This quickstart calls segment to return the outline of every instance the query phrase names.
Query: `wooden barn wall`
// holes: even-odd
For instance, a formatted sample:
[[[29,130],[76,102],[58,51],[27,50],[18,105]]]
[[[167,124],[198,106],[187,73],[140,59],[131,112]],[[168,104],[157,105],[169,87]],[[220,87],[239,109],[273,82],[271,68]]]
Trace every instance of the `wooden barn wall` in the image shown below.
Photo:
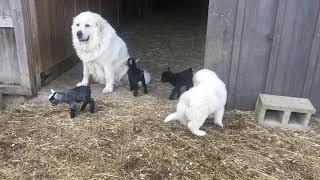
[[[38,57],[33,57],[34,61],[34,68],[37,74],[44,72],[48,75],[52,74],[57,76],[68,67],[65,66],[71,66],[73,65],[67,62],[70,60],[75,61],[75,52],[72,46],[71,28],[73,17],[77,15],[78,13],[89,10],[100,14],[107,19],[111,19],[112,23],[116,21],[115,13],[116,9],[115,7],[117,0],[31,0],[29,3],[29,9],[31,16],[31,24],[36,25],[32,27],[31,26],[33,34],[33,52],[37,54]]]
[[[31,63],[29,60],[30,55],[28,51],[29,43],[29,32],[27,26],[25,10],[25,5],[22,1],[18,0],[0,0],[0,66],[0,94],[12,94],[31,95],[33,92],[34,83],[31,77],[33,76],[32,71],[30,71]]]
[[[283,95],[310,98],[314,105],[320,110],[320,96],[317,95],[320,90],[320,62],[319,58],[320,36],[320,21],[319,17],[320,7],[320,0],[314,0],[303,1],[298,0],[210,0],[208,18],[207,42],[206,47],[205,66],[216,71],[219,76],[226,82],[229,94],[228,99],[228,108],[251,109],[254,107],[258,93],[268,93],[278,95]]]

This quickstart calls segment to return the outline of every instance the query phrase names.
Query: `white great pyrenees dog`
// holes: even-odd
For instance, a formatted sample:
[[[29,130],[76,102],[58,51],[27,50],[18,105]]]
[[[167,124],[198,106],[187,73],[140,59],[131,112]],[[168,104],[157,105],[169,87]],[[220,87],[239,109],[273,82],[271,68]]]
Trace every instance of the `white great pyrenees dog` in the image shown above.
[[[113,92],[115,84],[116,86],[126,74],[128,70],[127,61],[130,56],[126,44],[116,33],[113,27],[104,19],[98,14],[88,11],[81,13],[75,17],[74,16],[72,27],[72,33],[73,45],[77,53],[83,64],[83,80],[77,84],[77,86],[88,85],[91,76],[92,80],[101,84],[106,84],[102,92],[105,93]],[[146,83],[150,82],[151,77],[149,73],[145,72]]]

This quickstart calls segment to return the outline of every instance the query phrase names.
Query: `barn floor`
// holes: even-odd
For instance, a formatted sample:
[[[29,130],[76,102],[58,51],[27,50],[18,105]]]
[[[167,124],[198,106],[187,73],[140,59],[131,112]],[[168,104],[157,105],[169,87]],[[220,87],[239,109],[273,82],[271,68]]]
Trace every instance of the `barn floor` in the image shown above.
[[[97,113],[91,114],[87,111],[78,114],[74,121],[69,120],[68,106],[52,106],[28,103],[0,112],[0,179],[99,179],[103,178],[110,179],[253,179],[318,179],[320,175],[320,127],[319,123],[312,121],[310,130],[296,130],[274,129],[258,126],[254,120],[252,112],[233,111],[225,113],[224,122],[224,128],[215,127],[210,119],[203,127],[207,132],[206,137],[195,137],[184,127],[177,122],[163,123],[164,118],[175,109],[175,102],[149,95],[142,96],[135,98],[121,88],[110,96],[96,97]]]
[[[113,93],[106,95],[101,94],[102,85],[93,85],[93,92],[96,102],[96,113],[78,112],[74,121],[69,120],[68,106],[60,106],[52,107],[47,104],[33,103],[42,99],[46,101],[49,88],[66,89],[74,86],[81,76],[81,64],[77,66],[54,81],[42,90],[43,95],[33,101],[0,112],[0,179],[103,179],[259,179],[316,179],[320,177],[320,126],[318,122],[312,121],[310,130],[290,130],[265,128],[256,124],[252,112],[234,111],[226,113],[224,119],[224,128],[215,127],[210,119],[203,127],[207,132],[207,136],[201,138],[193,136],[188,130],[177,122],[163,123],[164,118],[171,112],[175,110],[176,101],[170,101],[166,99],[169,94],[169,85],[160,84],[159,80],[161,71],[171,64],[178,70],[191,66],[197,69],[201,68],[204,49],[204,27],[191,20],[185,22],[188,26],[182,27],[177,25],[179,18],[163,19],[156,16],[152,19],[144,19],[144,23],[151,23],[146,30],[142,24],[137,23],[133,26],[127,25],[123,34],[133,55],[143,57],[142,64],[153,73],[154,78],[150,86],[150,94],[134,98],[125,86],[120,86]],[[153,22],[166,22],[172,26],[164,27]]]

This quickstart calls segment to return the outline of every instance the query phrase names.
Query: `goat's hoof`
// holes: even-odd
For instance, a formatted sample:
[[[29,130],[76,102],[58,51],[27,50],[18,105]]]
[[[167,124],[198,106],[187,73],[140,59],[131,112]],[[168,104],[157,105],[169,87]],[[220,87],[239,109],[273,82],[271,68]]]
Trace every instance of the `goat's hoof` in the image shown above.
[[[144,94],[148,94],[148,91],[144,91]]]
[[[173,97],[169,97],[169,100],[175,100],[175,98]]]

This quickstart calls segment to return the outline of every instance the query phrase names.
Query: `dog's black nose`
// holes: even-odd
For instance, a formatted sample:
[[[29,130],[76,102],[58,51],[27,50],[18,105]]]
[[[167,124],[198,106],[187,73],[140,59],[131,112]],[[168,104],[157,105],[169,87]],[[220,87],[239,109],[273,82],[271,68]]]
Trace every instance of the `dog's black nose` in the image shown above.
[[[78,37],[82,37],[83,34],[82,31],[78,31],[77,34]]]

